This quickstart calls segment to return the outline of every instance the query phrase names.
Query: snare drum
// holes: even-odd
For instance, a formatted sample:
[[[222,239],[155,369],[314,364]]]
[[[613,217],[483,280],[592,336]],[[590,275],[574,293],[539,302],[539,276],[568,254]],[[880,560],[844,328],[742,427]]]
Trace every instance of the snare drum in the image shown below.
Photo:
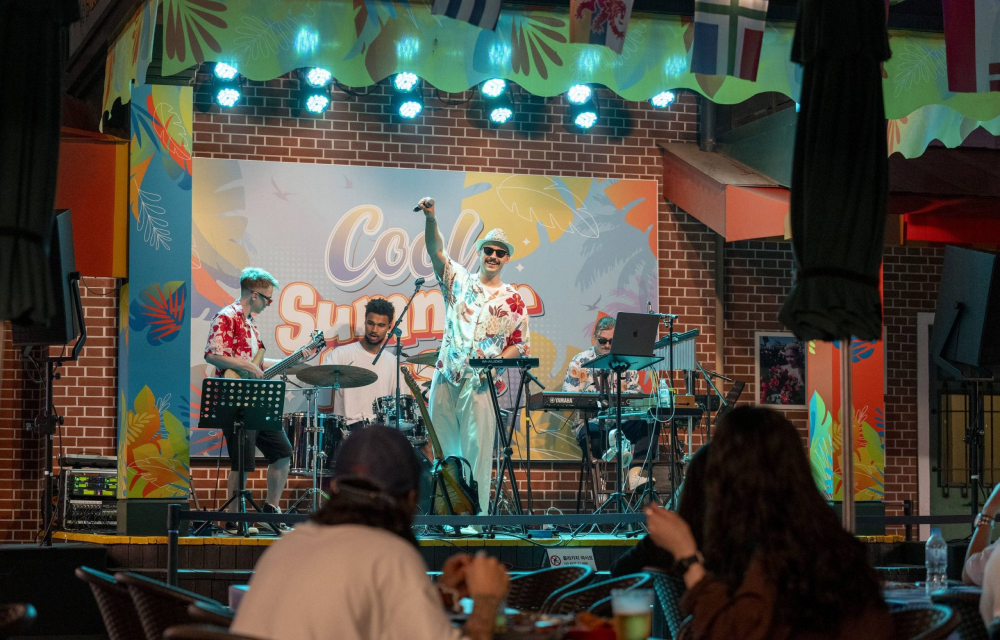
[[[392,427],[395,423],[395,395],[376,398],[372,404],[372,410],[379,422]],[[411,425],[416,423],[416,409],[414,397],[406,395],[401,395],[399,399],[400,413],[400,427],[402,428],[404,423]]]
[[[283,415],[283,425],[292,447],[292,455],[290,475],[311,476],[313,471],[313,455],[309,448],[311,439],[310,429],[311,415],[304,412],[296,412]],[[320,449],[325,455],[317,472],[319,476],[331,476],[335,454],[348,434],[344,417],[331,414],[318,414],[319,426],[323,427],[323,433],[319,434],[321,440]]]

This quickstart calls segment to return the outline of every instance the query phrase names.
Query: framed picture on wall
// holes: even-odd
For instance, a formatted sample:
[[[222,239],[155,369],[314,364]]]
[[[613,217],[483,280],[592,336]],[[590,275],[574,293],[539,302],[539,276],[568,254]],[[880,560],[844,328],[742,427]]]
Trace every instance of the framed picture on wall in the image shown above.
[[[756,404],[776,408],[787,408],[802,409],[806,408],[806,352],[807,344],[788,332],[755,332],[755,375],[757,383],[757,395]]]

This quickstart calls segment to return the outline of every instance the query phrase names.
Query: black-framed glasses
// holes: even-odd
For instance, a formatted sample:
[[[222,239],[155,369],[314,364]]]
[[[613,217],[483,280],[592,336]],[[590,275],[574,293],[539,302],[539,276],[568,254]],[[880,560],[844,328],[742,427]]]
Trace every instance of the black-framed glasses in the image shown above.
[[[606,338],[600,337],[596,339],[598,340],[597,341],[601,346],[608,345],[612,343],[612,338]]]
[[[273,302],[272,297],[266,295],[258,291],[253,292],[260,296],[266,300],[266,306],[270,306]]]
[[[501,249],[488,246],[484,246],[482,250],[486,256],[493,256],[495,252],[497,258],[502,258],[507,257],[508,253],[505,249]]]

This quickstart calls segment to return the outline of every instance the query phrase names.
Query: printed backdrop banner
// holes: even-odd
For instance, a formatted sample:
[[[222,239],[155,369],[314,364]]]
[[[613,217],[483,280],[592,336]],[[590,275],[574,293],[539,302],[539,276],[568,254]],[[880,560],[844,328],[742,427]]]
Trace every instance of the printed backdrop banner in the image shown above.
[[[131,113],[129,208],[129,281],[121,290],[119,328],[119,423],[118,436],[119,498],[171,498],[187,496],[190,482],[188,428],[188,371],[186,354],[190,353],[190,301],[191,257],[189,240],[191,229],[191,161],[192,87],[140,85],[134,89]]]
[[[279,294],[258,319],[269,358],[283,356],[308,343],[312,330],[323,330],[329,350],[355,341],[362,334],[366,301],[384,295],[401,311],[418,277],[428,278],[401,326],[405,352],[409,355],[438,348],[444,327],[444,303],[424,247],[424,217],[411,209],[421,196],[435,197],[439,224],[450,257],[477,271],[475,240],[491,228],[502,227],[517,250],[502,279],[517,286],[530,314],[531,354],[541,360],[535,374],[549,390],[559,390],[570,359],[591,345],[592,328],[600,314],[646,311],[646,300],[656,300],[657,274],[655,257],[657,185],[656,181],[570,178],[198,158],[194,159],[190,380],[190,422],[196,428],[201,382],[208,370],[202,355],[214,313],[237,297],[239,272],[249,264],[269,270],[280,282]],[[532,412],[531,455],[537,459],[580,459],[569,414]],[[192,455],[215,456],[222,452],[221,433],[194,428],[191,435]],[[507,390],[501,404],[512,408],[518,385],[517,376],[503,375]],[[284,412],[305,410],[302,393],[287,392]],[[517,453],[525,442],[520,419],[514,436]],[[418,382],[429,380],[431,369],[413,367]],[[329,392],[320,404],[329,405]]]

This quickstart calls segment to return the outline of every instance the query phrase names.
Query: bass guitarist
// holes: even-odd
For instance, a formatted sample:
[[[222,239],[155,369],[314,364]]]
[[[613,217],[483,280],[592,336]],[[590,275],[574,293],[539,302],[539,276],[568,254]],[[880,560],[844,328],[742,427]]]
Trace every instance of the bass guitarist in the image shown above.
[[[214,375],[221,378],[226,370],[234,370],[245,378],[260,378],[263,374],[262,367],[253,363],[258,351],[265,349],[253,317],[271,304],[279,282],[270,274],[260,268],[248,267],[242,270],[240,281],[240,298],[218,312],[212,322],[204,357],[207,363],[216,367]],[[278,507],[289,473],[292,450],[289,440],[283,430],[258,432],[246,431],[248,444],[244,448],[244,469],[248,472],[255,471],[255,446],[261,450],[268,462],[266,499],[263,507],[264,513],[281,513]],[[237,437],[232,429],[223,429],[231,464],[227,485],[230,497],[245,487],[238,487]],[[227,532],[236,534],[237,529],[235,523],[226,523]],[[263,369],[278,362],[266,359],[261,362]],[[234,512],[238,504],[234,501],[231,507]],[[280,529],[288,529],[283,524]]]

